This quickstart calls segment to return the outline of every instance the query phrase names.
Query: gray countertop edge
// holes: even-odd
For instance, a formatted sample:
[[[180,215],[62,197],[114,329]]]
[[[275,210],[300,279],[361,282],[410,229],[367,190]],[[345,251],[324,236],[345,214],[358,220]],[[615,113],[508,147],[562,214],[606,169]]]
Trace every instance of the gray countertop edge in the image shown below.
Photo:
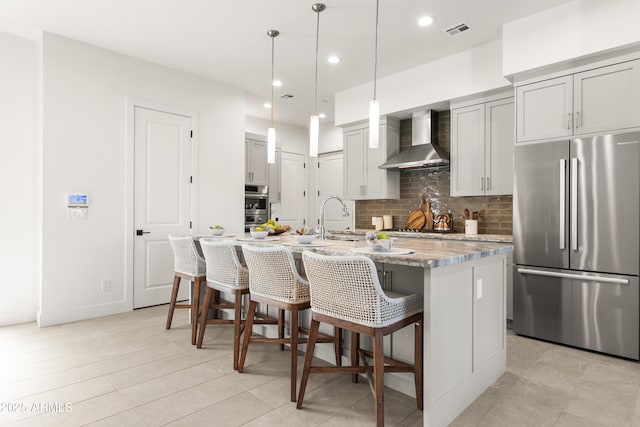
[[[396,237],[416,239],[443,240],[475,241],[482,242],[512,243],[512,235],[508,234],[485,234],[469,235],[462,233],[453,233],[431,232],[432,233],[410,232],[384,231],[391,237]],[[374,230],[366,229],[338,229],[334,230],[328,230],[328,234],[343,235],[364,235],[368,232]]]
[[[511,245],[507,245],[494,248],[489,248],[474,252],[446,257],[425,259],[419,257],[419,254],[401,255],[386,255],[382,253],[373,253],[364,255],[376,262],[427,268],[434,268],[447,266],[497,255],[509,253],[514,249]],[[334,248],[330,247],[307,249],[312,251],[331,255],[352,256],[363,255],[339,248]]]

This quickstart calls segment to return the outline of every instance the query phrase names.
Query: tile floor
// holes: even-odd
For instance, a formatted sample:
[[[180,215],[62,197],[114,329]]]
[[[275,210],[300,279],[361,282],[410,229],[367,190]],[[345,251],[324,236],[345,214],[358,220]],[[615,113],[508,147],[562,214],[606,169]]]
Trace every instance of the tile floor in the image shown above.
[[[230,326],[208,327],[203,348],[197,351],[190,343],[190,331],[185,310],[177,310],[172,331],[164,330],[167,306],[160,306],[117,315],[40,329],[31,323],[0,328],[0,425],[25,426],[160,426],[343,426],[374,425],[373,403],[366,380],[354,385],[345,375],[311,376],[303,410],[297,410],[288,398],[289,358],[278,351],[276,346],[255,346],[250,349],[244,374],[238,374],[231,369],[232,336]],[[451,424],[459,426],[640,426],[640,364],[510,335],[508,335],[508,371]],[[414,399],[387,388],[385,393],[386,426],[422,426],[422,413],[416,410]]]

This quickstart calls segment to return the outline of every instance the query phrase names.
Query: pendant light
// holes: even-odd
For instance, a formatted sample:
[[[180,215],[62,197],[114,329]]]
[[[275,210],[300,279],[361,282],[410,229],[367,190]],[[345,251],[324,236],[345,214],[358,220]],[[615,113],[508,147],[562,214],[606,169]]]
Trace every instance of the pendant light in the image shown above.
[[[279,31],[275,30],[268,30],[267,34],[271,39],[271,126],[268,130],[267,135],[267,161],[271,164],[275,163],[275,158],[276,136],[274,124],[274,112],[275,108],[274,99],[274,84],[273,86],[274,78],[274,39],[279,35]]]
[[[316,41],[315,58],[315,72],[314,95],[314,112],[310,119],[310,146],[309,153],[310,157],[318,157],[319,126],[319,118],[317,112],[317,91],[318,69],[318,57],[319,35],[319,19],[320,13],[327,7],[321,3],[312,4],[312,9],[317,15]]]
[[[380,106],[377,99],[377,95],[376,91],[377,87],[377,65],[378,43],[378,24],[379,0],[376,0],[376,10],[375,33],[374,65],[373,95],[373,99],[369,104],[369,148],[378,148],[379,144],[379,124]]]

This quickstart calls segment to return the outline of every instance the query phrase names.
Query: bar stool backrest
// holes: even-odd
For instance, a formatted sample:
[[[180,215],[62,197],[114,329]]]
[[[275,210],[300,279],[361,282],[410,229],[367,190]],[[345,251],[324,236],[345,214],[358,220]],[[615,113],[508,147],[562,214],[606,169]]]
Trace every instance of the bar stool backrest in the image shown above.
[[[245,289],[248,285],[248,270],[240,263],[235,245],[229,241],[217,241],[213,239],[201,239],[200,243],[206,263],[207,271],[207,281],[238,289]]]
[[[375,265],[371,259],[363,256],[328,256],[311,252],[305,250],[303,257],[305,268],[310,285],[312,311],[329,316],[369,327],[379,328],[391,324],[405,316],[405,312],[397,312],[399,304],[393,304],[390,298],[385,295],[380,285]]]
[[[309,295],[308,283],[298,273],[292,253],[289,249],[283,246],[259,246],[244,244],[242,248],[249,272],[249,281],[250,293],[284,302],[293,303],[308,301]]]
[[[203,276],[206,272],[205,260],[200,256],[197,250],[192,236],[173,236],[169,235],[168,238],[174,254],[174,271],[191,276]]]

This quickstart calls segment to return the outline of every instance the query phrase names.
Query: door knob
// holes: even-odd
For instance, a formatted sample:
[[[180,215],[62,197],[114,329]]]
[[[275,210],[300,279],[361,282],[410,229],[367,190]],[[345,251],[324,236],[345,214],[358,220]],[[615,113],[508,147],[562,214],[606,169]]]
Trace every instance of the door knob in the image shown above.
[[[138,236],[142,236],[144,234],[150,234],[150,232],[141,230],[142,229],[138,229],[137,231],[136,229],[136,235]]]

